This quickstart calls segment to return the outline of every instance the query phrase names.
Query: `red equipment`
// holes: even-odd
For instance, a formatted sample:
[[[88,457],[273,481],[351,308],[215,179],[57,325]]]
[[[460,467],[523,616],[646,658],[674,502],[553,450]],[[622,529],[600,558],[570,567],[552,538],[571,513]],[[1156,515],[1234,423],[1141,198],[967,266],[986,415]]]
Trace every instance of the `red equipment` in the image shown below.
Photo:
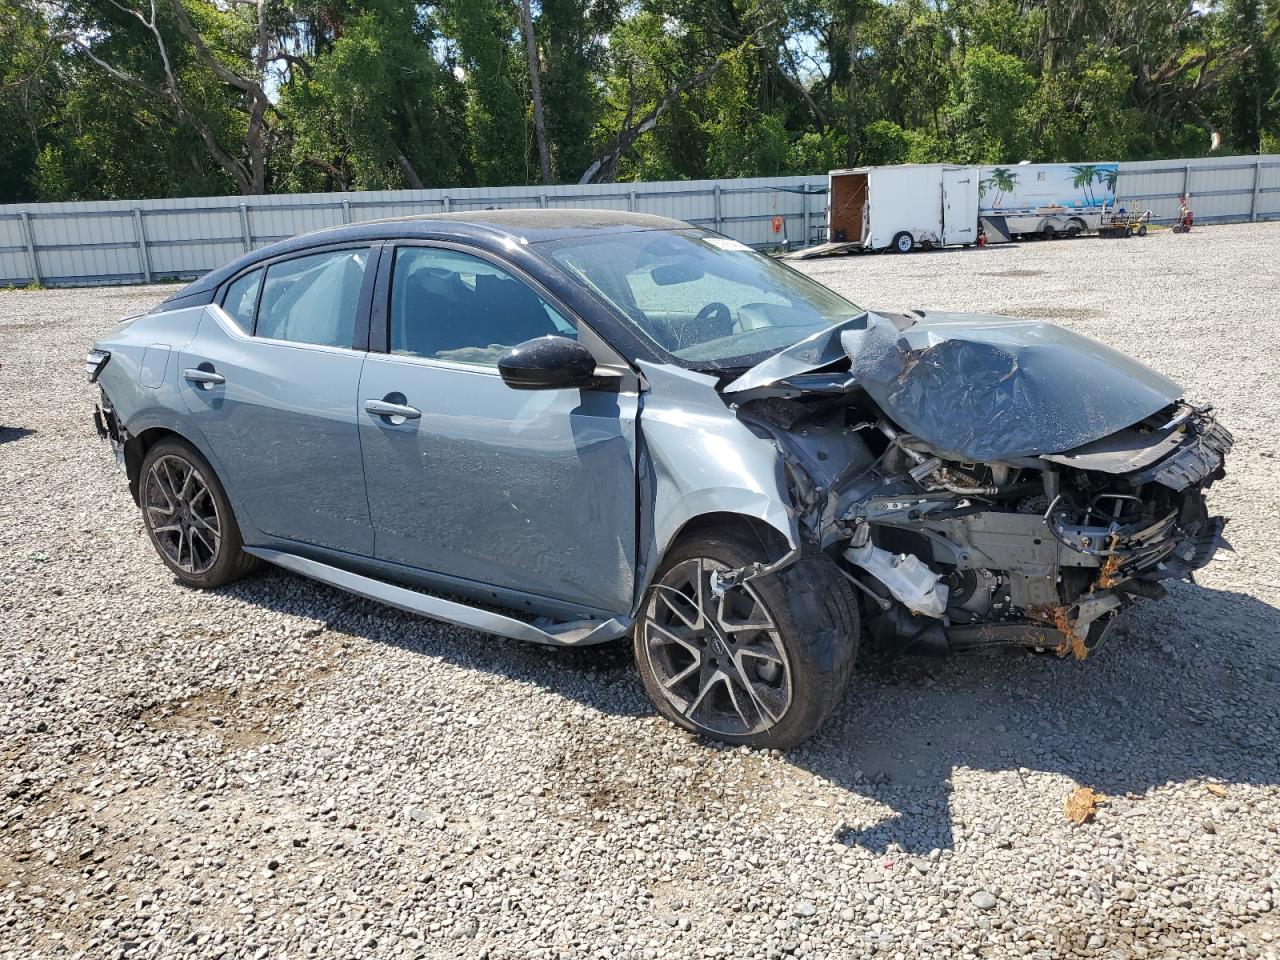
[[[1192,228],[1194,217],[1193,213],[1188,206],[1189,199],[1185,194],[1179,197],[1180,209],[1178,218],[1173,225],[1172,230],[1175,233],[1189,233]]]

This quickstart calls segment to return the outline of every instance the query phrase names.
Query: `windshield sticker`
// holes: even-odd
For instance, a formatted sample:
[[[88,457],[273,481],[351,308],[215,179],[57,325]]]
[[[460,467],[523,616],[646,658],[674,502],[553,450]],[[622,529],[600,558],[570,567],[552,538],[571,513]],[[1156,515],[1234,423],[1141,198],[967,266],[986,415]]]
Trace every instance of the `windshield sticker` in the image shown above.
[[[720,249],[737,252],[751,252],[751,248],[747,245],[733,239],[717,237],[705,237],[707,243]]]

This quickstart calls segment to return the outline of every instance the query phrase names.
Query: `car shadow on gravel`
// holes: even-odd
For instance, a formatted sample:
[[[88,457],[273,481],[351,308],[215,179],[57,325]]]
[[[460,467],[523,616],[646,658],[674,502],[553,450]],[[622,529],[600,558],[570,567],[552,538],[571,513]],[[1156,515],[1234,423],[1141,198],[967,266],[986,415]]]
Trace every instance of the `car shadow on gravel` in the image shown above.
[[[862,672],[829,724],[794,756],[794,762],[838,786],[886,805],[895,812],[876,824],[843,826],[838,840],[881,853],[893,846],[911,855],[953,847],[957,835],[950,803],[951,779],[975,770],[1007,774],[1011,788],[1029,790],[1031,778],[1057,773],[1108,796],[1141,795],[1167,784],[1206,782],[1268,786],[1280,784],[1280,755],[1273,749],[1280,732],[1280,669],[1276,660],[1280,610],[1249,595],[1177,583],[1166,600],[1130,609],[1119,624],[1118,634],[1084,663],[1022,653],[937,660],[904,659],[878,672]],[[968,835],[995,832],[1003,818],[995,797],[989,821],[971,813],[964,827]],[[1053,800],[1060,816],[1067,790]]]
[[[786,755],[787,761],[858,797],[872,799],[894,811],[875,825],[844,825],[836,839],[873,851],[919,854],[955,846],[956,834],[950,802],[951,779],[975,770],[1007,774],[1011,786],[1027,789],[1030,777],[1058,773],[1107,795],[1139,795],[1166,784],[1188,781],[1280,785],[1280,755],[1272,747],[1280,736],[1280,664],[1275,649],[1280,633],[1280,610],[1248,595],[1175,582],[1167,599],[1126,611],[1108,643],[1084,662],[1018,652],[944,659],[903,658],[885,666],[861,665],[843,702],[813,739]],[[228,589],[245,602],[324,622],[327,629],[444,659],[456,665],[507,677],[615,716],[647,716],[653,713],[636,677],[627,641],[580,649],[541,647],[444,626],[281,572],[271,571]],[[965,830],[985,832],[989,825],[971,816]],[[1002,818],[993,808],[990,829]],[[1054,801],[1060,811],[1066,792]]]

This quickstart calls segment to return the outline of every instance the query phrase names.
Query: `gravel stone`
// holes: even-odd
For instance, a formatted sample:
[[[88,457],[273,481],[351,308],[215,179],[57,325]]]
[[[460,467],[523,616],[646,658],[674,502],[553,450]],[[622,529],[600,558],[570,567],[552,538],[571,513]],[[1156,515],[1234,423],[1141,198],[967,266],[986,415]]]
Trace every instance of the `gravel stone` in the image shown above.
[[[1196,227],[1194,233],[824,260],[800,268],[868,306],[995,312],[1054,320],[1134,356],[1184,384],[1189,398],[1214,403],[1238,441],[1224,479],[1209,492],[1235,546],[1159,602],[1138,604],[1121,614],[1124,630],[1082,664],[1026,654],[862,667],[818,737],[786,755],[702,743],[654,717],[624,645],[584,650],[543,650],[415,618],[272,569],[227,589],[204,594],[179,587],[151,551],[121,474],[91,426],[94,391],[82,378],[85,349],[115,318],[149,308],[173,286],[0,292],[0,958],[326,958],[765,958],[1140,957],[1260,959],[1276,957],[1280,806],[1280,483],[1280,224]],[[1104,795],[1094,821],[1073,828],[1061,811],[1077,785]]]
[[[981,889],[973,894],[970,899],[974,906],[981,910],[991,910],[996,906],[997,900],[995,896],[989,892]]]

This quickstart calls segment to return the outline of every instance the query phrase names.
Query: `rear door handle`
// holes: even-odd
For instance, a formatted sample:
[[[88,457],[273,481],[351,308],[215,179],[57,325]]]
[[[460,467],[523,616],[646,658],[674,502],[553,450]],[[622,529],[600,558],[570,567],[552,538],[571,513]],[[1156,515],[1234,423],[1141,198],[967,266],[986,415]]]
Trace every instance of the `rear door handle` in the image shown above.
[[[184,371],[183,375],[186,380],[193,383],[209,385],[208,386],[225,384],[225,377],[211,370],[205,370],[197,368],[189,368]]]
[[[399,404],[377,399],[366,399],[365,408],[368,413],[381,417],[396,418],[402,418],[402,420],[417,419],[421,417],[421,410],[406,404]]]

